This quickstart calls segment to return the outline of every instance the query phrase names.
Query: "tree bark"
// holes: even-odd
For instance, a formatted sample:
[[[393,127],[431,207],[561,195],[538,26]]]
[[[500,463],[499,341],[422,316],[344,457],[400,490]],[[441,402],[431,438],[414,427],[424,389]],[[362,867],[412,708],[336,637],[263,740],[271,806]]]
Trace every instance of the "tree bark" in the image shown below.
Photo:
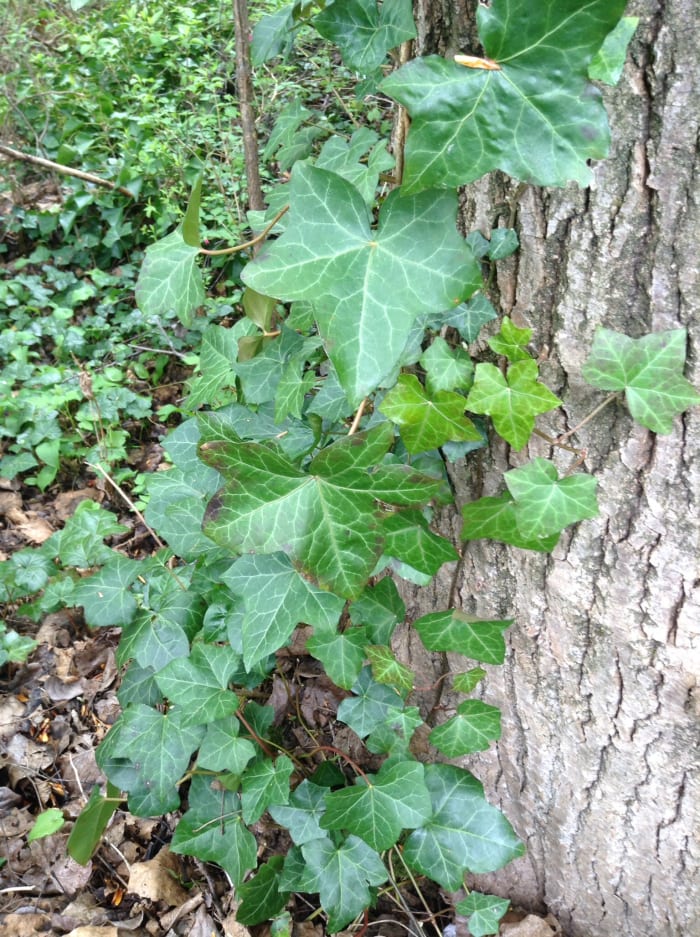
[[[528,855],[501,872],[473,882],[530,909],[555,913],[568,937],[695,937],[700,934],[697,888],[700,852],[699,689],[698,497],[700,414],[697,408],[677,418],[671,436],[657,436],[632,422],[622,404],[613,403],[582,429],[573,442],[587,451],[584,467],[599,478],[600,517],[565,533],[551,557],[484,542],[466,544],[458,571],[445,569],[431,590],[406,595],[413,616],[447,605],[450,589],[464,609],[487,618],[513,617],[506,665],[489,671],[483,698],[503,709],[503,734],[498,748],[468,762],[525,841]],[[589,190],[528,190],[520,199],[517,222],[522,251],[499,267],[497,289],[501,312],[534,329],[534,342],[547,353],[542,379],[566,401],[562,412],[537,423],[554,436],[576,425],[604,396],[583,383],[580,371],[598,325],[637,335],[682,326],[689,328],[689,376],[697,385],[700,296],[697,251],[700,228],[698,136],[700,121],[697,3],[693,0],[636,0],[627,10],[641,19],[619,87],[605,91],[612,128],[612,156],[595,166],[595,183]],[[502,491],[502,473],[538,455],[552,456],[562,469],[571,463],[536,436],[527,450],[516,454],[495,439],[490,450],[453,467],[458,504]],[[464,44],[472,33],[474,3],[416,0],[420,52],[479,51]],[[497,174],[464,192],[464,225],[490,230],[494,204],[513,194],[515,186]],[[405,651],[417,668],[435,671],[440,665],[407,633]],[[460,517],[447,513],[442,529],[459,539]],[[464,669],[464,660],[454,659],[452,669]]]
[[[265,205],[259,171],[258,139],[255,120],[254,95],[250,54],[250,29],[248,15],[247,0],[233,0],[233,8],[236,55],[236,85],[240,111],[249,208],[253,210],[262,210]]]

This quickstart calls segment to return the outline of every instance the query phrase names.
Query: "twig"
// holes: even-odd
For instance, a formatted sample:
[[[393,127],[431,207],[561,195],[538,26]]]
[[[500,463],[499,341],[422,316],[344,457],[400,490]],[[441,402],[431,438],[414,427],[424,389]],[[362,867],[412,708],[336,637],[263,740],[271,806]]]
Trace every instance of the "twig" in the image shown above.
[[[143,515],[119,484],[115,481],[101,465],[86,462],[87,466],[99,473],[107,480],[118,493],[144,526],[145,526],[159,547],[165,548],[166,544],[162,541],[146,521]]]
[[[200,253],[209,256],[218,256],[231,254],[239,252],[254,246],[266,238],[267,236],[284,214],[288,211],[290,205],[285,205],[277,214],[267,227],[261,233],[245,243],[232,247],[214,250],[208,250],[200,247]]]
[[[53,171],[75,177],[94,184],[115,190],[130,198],[134,198],[134,194],[126,188],[110,181],[86,172],[68,166],[62,165],[47,159],[22,152],[0,143],[0,152],[11,158],[47,168]]]
[[[358,429],[366,406],[369,398],[365,397],[360,404],[354,418],[348,433],[348,435],[352,435],[356,433]]]
[[[611,394],[589,414],[576,426],[572,429],[557,437],[557,444],[561,446],[561,441],[566,439],[573,435],[605,408],[609,403],[618,398],[618,392],[616,392]]]

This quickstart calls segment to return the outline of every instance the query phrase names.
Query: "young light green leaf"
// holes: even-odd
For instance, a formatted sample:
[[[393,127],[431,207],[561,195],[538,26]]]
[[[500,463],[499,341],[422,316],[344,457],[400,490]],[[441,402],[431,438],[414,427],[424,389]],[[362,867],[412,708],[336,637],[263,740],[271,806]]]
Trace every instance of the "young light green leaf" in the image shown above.
[[[480,435],[472,423],[464,414],[468,402],[462,395],[446,391],[438,391],[429,396],[414,374],[401,374],[396,385],[384,398],[378,409],[400,427],[401,437],[408,451],[412,454],[436,449],[447,441],[480,440]]]
[[[267,862],[260,866],[253,878],[242,884],[238,890],[238,896],[242,901],[235,914],[237,923],[250,926],[267,922],[278,914],[285,906],[289,898],[289,892],[280,891],[279,886],[280,873],[284,863],[284,857],[280,855],[274,855]]]
[[[624,10],[625,0],[592,0],[584,5],[571,1],[534,7],[526,0],[494,0],[477,8],[477,21],[486,58],[481,66],[467,67],[437,56],[415,59],[385,79],[380,87],[407,108],[413,120],[406,147],[405,190],[412,193],[435,185],[456,186],[468,183],[497,168],[519,180],[544,186],[564,185],[571,180],[586,187],[592,178],[588,160],[606,157],[609,145],[609,128],[601,96],[587,80],[587,68],[607,33],[614,27]]]
[[[204,303],[205,295],[201,272],[195,260],[201,249],[186,243],[181,225],[169,235],[151,245],[147,249],[136,286],[136,300],[140,309],[148,316],[165,316],[173,310],[185,326],[191,325],[194,311]]]
[[[415,674],[407,667],[398,662],[390,648],[385,645],[367,645],[364,650],[369,662],[373,678],[376,682],[395,687],[406,696],[413,688],[415,680]]]
[[[120,554],[113,553],[112,558],[97,572],[80,582],[74,592],[74,604],[83,606],[87,623],[94,627],[108,627],[128,624],[136,610],[136,600],[129,588],[140,572],[139,562],[127,558]]]
[[[550,552],[556,545],[560,536],[558,532],[542,538],[527,538],[522,535],[518,527],[516,517],[516,503],[508,491],[497,497],[484,497],[476,501],[465,504],[462,509],[464,521],[461,536],[465,541],[486,538],[509,544],[516,547],[544,552]]]
[[[184,725],[191,726],[205,725],[235,712],[239,705],[239,697],[228,688],[229,679],[240,663],[240,657],[230,647],[201,644],[196,644],[190,656],[173,660],[156,675],[158,686],[175,707]]]
[[[342,3],[328,4],[324,10],[314,18],[313,23],[320,35],[339,45],[345,65],[364,74],[371,74],[383,63],[389,50],[415,37],[416,33],[411,0],[390,0],[378,7],[375,0],[343,0]]]
[[[510,318],[506,316],[502,321],[499,333],[491,338],[488,343],[495,352],[506,357],[512,362],[531,359],[531,357],[525,349],[532,337],[532,329],[516,327]]]
[[[558,407],[562,403],[550,390],[537,381],[538,367],[534,360],[529,359],[516,362],[509,367],[505,377],[496,366],[486,363],[480,363],[476,367],[474,384],[467,399],[467,406],[472,412],[489,414],[492,418],[496,432],[517,450],[522,449],[528,441],[535,424],[535,416]]]
[[[614,391],[624,390],[627,404],[633,419],[660,435],[672,433],[674,417],[691,406],[700,403],[700,396],[682,374],[685,361],[687,334],[685,328],[649,334],[637,339],[606,329],[599,329],[596,333],[589,357],[583,368],[583,376],[593,387]]]
[[[484,669],[476,667],[466,672],[454,675],[452,685],[455,692],[465,693],[470,693],[484,678],[487,675]]]
[[[289,462],[275,446],[254,443],[208,442],[202,449],[205,460],[219,469],[228,482],[208,506],[204,530],[217,543],[235,551],[271,553],[283,550],[295,565],[322,587],[346,598],[357,598],[370,576],[381,551],[380,501],[401,505],[415,499],[429,500],[439,488],[439,483],[404,466],[377,465],[393,442],[393,430],[385,422],[366,432],[343,438],[320,452],[304,470]]]
[[[236,889],[240,887],[247,872],[257,864],[257,846],[255,838],[243,823],[240,808],[240,799],[237,794],[225,790],[209,777],[194,775],[188,795],[189,808],[176,827],[171,846],[173,852],[196,856],[199,860],[215,862],[229,874]]]
[[[241,802],[244,822],[249,825],[257,821],[270,805],[283,805],[287,803],[290,795],[289,780],[294,769],[293,762],[285,755],[281,755],[274,760],[267,758],[262,758],[247,767],[242,779],[242,787]]]
[[[27,841],[30,842],[49,836],[61,829],[65,823],[62,811],[57,808],[49,808],[38,814],[34,823],[27,836]]]
[[[432,744],[449,759],[488,749],[491,742],[500,738],[501,732],[501,714],[498,708],[488,705],[479,700],[466,700],[458,706],[456,715],[432,730],[429,737]]]
[[[328,916],[329,933],[336,933],[349,923],[371,903],[372,895],[369,886],[377,886],[386,881],[388,874],[386,867],[377,853],[356,836],[350,834],[344,842],[337,846],[328,838],[311,841],[300,847],[306,866],[306,884],[312,886],[301,890],[319,892],[321,904]]]
[[[638,26],[639,18],[635,16],[627,16],[622,18],[606,37],[601,47],[593,58],[589,66],[588,73],[590,78],[613,86],[617,84],[621,76],[626,59],[628,46]]]
[[[285,554],[275,553],[267,555],[248,554],[236,561],[221,578],[235,594],[243,597],[245,608],[242,634],[244,665],[249,668],[287,644],[295,627],[302,622],[321,629],[334,629],[344,606],[343,599],[326,591],[322,591],[298,574]]]
[[[492,664],[502,664],[505,657],[505,644],[502,633],[512,624],[512,620],[497,620],[489,621],[472,618],[455,609],[428,614],[415,621],[413,626],[427,649],[432,650],[458,653],[475,660]]]
[[[437,764],[425,766],[425,780],[432,798],[432,816],[424,826],[411,833],[405,844],[403,856],[410,867],[450,890],[461,888],[465,872],[479,873],[496,870],[524,853],[524,848],[515,835],[512,828],[501,812],[486,802],[481,784],[466,770],[450,765]]]
[[[485,937],[498,934],[500,922],[508,909],[510,904],[509,900],[472,891],[469,895],[455,906],[457,912],[468,917],[469,930],[473,937]]]
[[[515,517],[519,532],[527,541],[558,533],[567,526],[583,519],[597,516],[599,512],[596,495],[597,480],[592,476],[580,473],[560,478],[554,464],[540,457],[524,466],[506,473],[505,481],[515,502]]]
[[[391,193],[382,206],[378,230],[371,231],[369,212],[362,196],[350,183],[335,174],[304,164],[296,165],[290,184],[291,220],[284,234],[272,244],[268,244],[242,274],[244,281],[258,291],[284,299],[309,299],[314,305],[318,326],[343,389],[354,407],[392,371],[402,353],[416,316],[456,304],[481,284],[479,267],[455,227],[457,201],[454,193],[429,193],[405,199],[398,191]]]
[[[460,347],[452,349],[442,337],[438,336],[433,339],[428,349],[421,355],[420,362],[426,373],[426,388],[432,397],[439,391],[468,390],[473,382],[474,368],[470,355]]]
[[[328,790],[305,779],[291,794],[288,805],[272,805],[269,809],[269,813],[275,821],[286,828],[295,844],[299,846],[316,839],[323,838],[325,834],[320,825],[320,820],[325,810],[325,799]]]
[[[322,631],[307,640],[306,650],[324,665],[327,675],[336,685],[345,689],[350,689],[356,681],[362,668],[366,655],[364,649],[368,639],[365,627],[356,627],[340,633]]]
[[[82,865],[86,865],[101,841],[104,832],[110,820],[120,803],[121,798],[119,789],[108,782],[105,796],[98,785],[94,785],[91,794],[87,803],[83,808],[75,821],[66,845],[67,852],[76,862]]]
[[[199,231],[199,214],[201,198],[202,184],[202,177],[200,173],[192,189],[184,217],[182,223],[182,233],[183,239],[188,246],[199,248],[201,245]]]
[[[357,779],[355,786],[331,792],[326,797],[326,811],[321,819],[321,827],[332,830],[347,830],[360,837],[374,849],[380,852],[395,844],[404,829],[414,829],[426,822],[431,815],[431,802],[429,793],[424,783],[424,766],[416,761],[402,761],[383,765],[377,775]]]

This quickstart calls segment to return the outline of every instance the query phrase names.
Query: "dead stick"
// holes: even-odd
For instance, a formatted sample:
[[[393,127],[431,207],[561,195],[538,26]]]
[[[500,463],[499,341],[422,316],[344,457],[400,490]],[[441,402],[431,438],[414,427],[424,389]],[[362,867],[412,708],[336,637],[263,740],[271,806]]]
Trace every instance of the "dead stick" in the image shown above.
[[[11,158],[47,168],[58,173],[67,174],[91,183],[116,190],[130,198],[135,197],[129,190],[110,181],[74,168],[56,163],[50,160],[22,152],[0,143],[0,152]]]

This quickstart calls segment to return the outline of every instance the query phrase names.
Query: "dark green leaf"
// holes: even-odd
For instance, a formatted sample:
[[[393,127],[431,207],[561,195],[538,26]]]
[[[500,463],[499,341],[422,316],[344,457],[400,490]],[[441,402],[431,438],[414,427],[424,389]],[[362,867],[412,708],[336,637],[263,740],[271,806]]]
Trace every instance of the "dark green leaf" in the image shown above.
[[[502,664],[505,657],[505,644],[502,633],[512,624],[512,620],[499,620],[489,621],[471,618],[456,609],[428,614],[415,621],[413,626],[427,649],[432,650],[458,653],[475,660],[492,664]]]
[[[338,707],[338,718],[352,728],[360,738],[364,738],[385,721],[403,710],[403,701],[396,691],[372,680],[370,668],[366,667],[361,672],[357,682],[352,688],[353,697],[343,700]]]
[[[67,852],[79,865],[86,865],[101,841],[104,832],[121,799],[119,789],[108,782],[106,796],[103,795],[98,784],[94,786],[88,801],[81,811],[74,823],[66,845]]]
[[[307,640],[307,650],[313,657],[322,662],[328,676],[336,685],[345,689],[350,689],[357,679],[366,657],[364,649],[368,639],[366,629],[362,627],[355,627],[341,634],[333,632],[319,632]]]
[[[268,758],[261,759],[246,768],[242,781],[242,791],[241,798],[244,822],[249,825],[257,821],[270,805],[283,805],[287,803],[290,795],[289,780],[294,769],[292,761],[285,755],[281,755],[274,761]]]
[[[405,606],[399,594],[394,581],[390,578],[386,577],[373,586],[367,586],[359,599],[352,603],[349,610],[350,618],[353,623],[366,625],[367,638],[372,642],[379,644],[388,644],[396,624],[404,619],[406,611]]]
[[[139,574],[140,566],[138,562],[115,553],[102,569],[80,582],[74,592],[74,604],[83,606],[87,623],[94,627],[118,626],[128,624],[136,610],[136,601],[129,588]]]
[[[293,15],[294,3],[285,6],[279,11],[263,16],[254,27],[250,51],[252,64],[258,66],[280,54],[286,54],[292,46],[293,40]]]
[[[375,0],[344,0],[329,5],[313,19],[314,26],[321,35],[339,46],[346,65],[364,74],[371,74],[383,63],[389,50],[416,36],[411,0],[386,0],[379,8]]]
[[[475,937],[486,937],[486,935],[494,935],[499,933],[499,925],[510,904],[509,900],[490,895],[482,894],[478,892],[471,892],[468,897],[457,903],[455,909],[459,914],[467,916],[470,933]]]
[[[228,688],[230,676],[240,664],[240,657],[229,647],[201,644],[196,644],[189,658],[179,658],[172,661],[156,675],[157,682],[164,695],[175,705],[184,725],[204,725],[234,713],[239,707],[239,697]]]
[[[236,912],[236,922],[250,926],[263,923],[271,919],[283,909],[289,899],[289,893],[279,890],[279,879],[281,870],[284,863],[284,857],[280,855],[275,855],[259,868],[254,877],[241,885],[238,890],[238,896],[242,901]]]
[[[516,521],[516,503],[508,492],[496,497],[484,497],[475,502],[465,504],[462,509],[464,523],[461,535],[463,540],[473,540],[485,538],[496,540],[516,547],[544,552],[550,552],[556,545],[559,539],[559,533],[542,538],[528,539],[521,534]]]
[[[407,510],[389,514],[383,522],[385,537],[384,554],[393,557],[430,576],[434,576],[444,563],[457,560],[459,556],[452,544],[429,529],[428,523],[419,511]]]
[[[191,325],[194,311],[204,303],[205,295],[201,272],[195,261],[200,249],[185,242],[181,226],[171,234],[147,247],[145,256],[136,287],[136,300],[141,310],[148,316],[165,316],[173,310],[184,325]]]
[[[269,813],[276,822],[288,829],[290,835],[295,844],[299,846],[307,842],[321,838],[325,835],[319,822],[325,810],[325,799],[328,790],[305,779],[295,790],[290,797],[288,805],[274,805],[269,808]]]
[[[236,716],[229,716],[212,722],[207,725],[206,732],[201,743],[197,760],[198,767],[212,771],[226,772],[241,776],[247,765],[256,756],[256,747],[248,739],[238,738],[240,724]]]

